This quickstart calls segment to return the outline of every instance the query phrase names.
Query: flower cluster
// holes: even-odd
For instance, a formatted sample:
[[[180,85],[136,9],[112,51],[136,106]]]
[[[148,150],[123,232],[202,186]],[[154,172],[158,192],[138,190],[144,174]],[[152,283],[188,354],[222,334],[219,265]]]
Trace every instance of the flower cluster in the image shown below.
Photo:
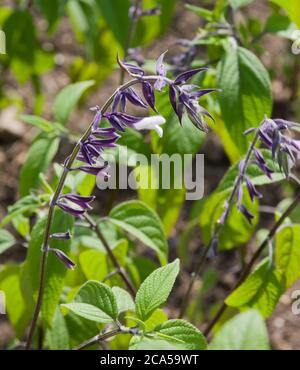
[[[252,201],[253,202],[255,198],[261,198],[262,196],[256,188],[251,180],[246,174],[248,164],[253,163],[271,180],[273,171],[268,165],[261,151],[254,146],[258,140],[270,150],[272,155],[272,159],[277,162],[281,171],[283,171],[287,179],[290,178],[292,169],[296,164],[297,159],[300,158],[300,141],[292,138],[286,134],[292,130],[300,127],[298,124],[281,119],[272,119],[265,117],[265,118],[258,128],[250,128],[245,133],[246,135],[252,132],[256,133],[255,138],[250,148],[249,159],[251,160],[242,159],[239,164],[239,175],[236,188],[237,207],[240,212],[244,214],[244,215],[250,223],[254,217],[242,202],[243,200],[243,185],[246,185],[247,190]],[[224,223],[228,215],[229,209],[229,205],[225,204],[225,210],[220,220],[221,223]]]
[[[102,111],[99,106],[93,107],[94,117],[87,133],[78,143],[79,149],[76,158],[77,165],[70,164],[70,156],[65,163],[65,169],[72,171],[79,170],[89,174],[107,176],[107,165],[102,157],[103,151],[107,148],[117,147],[117,142],[120,137],[119,133],[124,131],[128,127],[138,130],[155,130],[160,137],[164,134],[161,125],[165,123],[165,119],[159,115],[151,116],[145,115],[141,117],[132,115],[127,113],[127,108],[129,104],[142,109],[150,109],[157,113],[155,105],[155,90],[162,91],[168,84],[170,102],[181,123],[183,114],[185,111],[197,128],[207,132],[207,126],[204,121],[203,117],[207,116],[213,119],[211,115],[199,104],[199,98],[216,90],[210,89],[201,90],[197,86],[188,84],[189,80],[198,73],[206,71],[203,69],[195,69],[183,73],[173,80],[167,79],[167,70],[163,61],[165,52],[156,61],[156,75],[148,77],[142,67],[122,61],[118,57],[118,62],[121,68],[131,76],[132,80],[120,87],[111,98],[111,111]],[[82,196],[75,194],[61,194],[56,201],[55,205],[73,216],[81,218],[91,209],[91,202],[96,198],[92,196]],[[74,267],[73,262],[60,250],[49,248],[69,269]],[[56,239],[69,239],[71,235],[67,232],[50,235]],[[100,127],[102,120],[108,121],[109,127]],[[132,86],[140,85],[141,94]]]

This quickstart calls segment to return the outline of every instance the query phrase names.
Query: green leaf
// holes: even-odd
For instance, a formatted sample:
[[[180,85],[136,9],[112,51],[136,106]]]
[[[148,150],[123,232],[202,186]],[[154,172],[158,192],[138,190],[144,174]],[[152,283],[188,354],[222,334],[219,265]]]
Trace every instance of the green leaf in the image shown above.
[[[128,25],[129,27],[128,13],[130,5],[129,0],[114,0],[114,2],[103,0],[95,0],[96,4],[100,8],[104,18],[107,23],[111,29],[115,37],[124,49],[127,41]]]
[[[163,309],[157,308],[146,321],[144,321],[145,330],[148,332],[152,332],[155,328],[156,327],[161,324],[168,320],[168,316],[167,315]]]
[[[54,253],[49,253],[47,263],[46,277],[42,308],[42,318],[44,319],[48,326],[51,326],[53,317],[61,295],[67,270],[63,263],[58,259]],[[46,219],[42,218],[37,222],[32,231],[26,261],[26,266],[27,272],[30,277],[30,282],[33,294],[36,299],[36,294],[38,290],[40,271],[40,266],[41,250],[45,231]],[[51,230],[51,233],[63,232],[68,230],[72,233],[74,221],[73,217],[63,212],[58,207],[55,211],[54,218]],[[71,245],[70,241],[66,240],[61,241],[52,239],[49,243],[50,247],[59,249],[68,254]]]
[[[118,308],[118,312],[119,314],[126,311],[135,311],[135,305],[133,300],[130,294],[125,290],[116,286],[112,288],[113,293],[116,299],[117,304]]]
[[[88,280],[96,280],[100,281],[104,280],[108,273],[107,268],[106,257],[106,253],[96,250],[88,250],[82,252],[79,256],[80,265],[83,272]]]
[[[110,321],[116,320],[118,316],[118,311],[117,302],[115,297],[110,287],[105,284],[92,280],[85,283],[80,289],[75,297],[75,303],[82,303],[87,304],[93,306],[103,312],[106,316],[110,318]]]
[[[135,336],[131,338],[129,345],[129,349],[132,350],[170,350],[182,350],[186,349],[184,344],[177,342],[172,342],[155,337],[151,338],[144,336],[143,337],[139,336]]]
[[[51,350],[65,350],[69,349],[69,335],[65,319],[59,309],[57,308],[54,316],[53,323],[52,327],[46,331],[45,339],[46,343],[46,346]]]
[[[278,5],[284,9],[287,13],[291,20],[296,23],[299,28],[300,26],[300,4],[298,0],[269,0],[272,2]]]
[[[280,14],[275,13],[270,16],[267,20],[266,24],[265,25],[264,32],[269,32],[285,38],[292,39],[293,39],[294,33],[297,29],[296,25],[290,21],[290,20],[287,16]]]
[[[88,320],[100,323],[109,323],[113,322],[113,319],[99,308],[93,305],[85,303],[69,303],[67,304],[61,304],[61,308],[62,307],[66,308],[74,313],[79,316]]]
[[[252,3],[255,0],[229,0],[229,4],[235,9],[239,9],[238,8],[246,6]]]
[[[65,303],[60,305],[62,306],[60,307],[64,307],[71,311],[77,315],[91,321],[94,321],[100,323],[107,324],[113,322],[113,319],[108,315],[97,307],[87,303]]]
[[[94,81],[90,80],[91,81],[86,81],[74,83],[67,86],[58,94],[54,102],[53,111],[54,119],[62,124],[66,124],[69,118],[71,113],[75,107],[81,97],[86,90],[93,85],[94,85]]]
[[[222,93],[218,94],[220,102],[222,114],[228,132],[242,154],[246,152],[250,138],[244,135],[244,131],[250,127],[257,127],[261,122],[265,115],[270,116],[272,109],[272,94],[270,78],[266,69],[255,55],[251,52],[241,47],[235,48],[228,48],[218,67],[218,87],[222,89]]]
[[[15,239],[13,235],[7,231],[2,229],[0,229],[0,254],[2,253],[15,244]]]
[[[288,289],[300,276],[300,225],[292,225],[284,228],[278,232],[277,231],[275,242],[275,262],[277,267],[283,271],[285,282],[285,289]]]
[[[162,263],[166,263],[168,252],[168,247],[163,227],[160,220],[154,211],[142,202],[136,201],[128,201],[130,202],[125,202],[113,208],[109,215],[109,220],[113,223],[131,234],[149,247],[156,251]]]
[[[27,302],[24,300],[21,288],[20,273],[20,265],[7,265],[0,273],[0,291],[3,291],[5,294],[6,311],[8,315],[10,323],[11,323],[16,333],[17,338],[21,339],[28,324],[31,318],[31,314],[28,310]]]
[[[214,350],[266,350],[270,349],[267,328],[265,323],[260,313],[256,310],[249,310],[238,315],[226,322],[216,334],[209,346],[209,349]]]
[[[53,124],[49,121],[40,117],[32,115],[20,115],[20,119],[26,123],[38,128],[47,133],[50,133],[54,132],[55,128]]]
[[[54,137],[50,137],[44,134],[40,134],[35,140],[31,146],[27,155],[26,160],[21,170],[20,181],[20,191],[22,196],[29,194],[31,190],[37,189],[39,185],[39,175],[47,170],[58,149],[59,139]]]
[[[179,272],[179,261],[178,259],[173,262],[167,265],[157,269],[147,277],[141,285],[137,293],[136,298],[136,310],[138,315],[142,320],[146,320],[151,315],[153,311],[164,303],[165,303],[171,291],[174,284],[176,278]]]
[[[34,0],[37,6],[48,21],[48,30],[52,32],[60,16],[64,15],[63,14],[64,7],[67,2],[67,0]]]
[[[190,11],[191,11],[200,17],[201,17],[208,21],[212,21],[213,19],[213,13],[212,11],[205,8],[188,4],[185,4],[185,7]]]
[[[261,262],[257,268],[253,271],[245,281],[245,282],[229,295],[225,302],[228,306],[242,309],[248,307],[257,308],[264,317],[270,316],[273,312],[284,289],[283,282],[283,276],[281,271],[270,265],[270,260],[267,258]]]
[[[29,195],[24,197],[19,200],[14,204],[8,207],[8,215],[1,221],[0,226],[1,227],[3,227],[13,220],[17,217],[26,213],[32,213],[37,209],[38,209],[41,204],[40,199],[35,196]]]
[[[171,342],[177,342],[183,344],[186,350],[201,350],[206,349],[207,345],[205,337],[203,335],[195,326],[184,320],[178,320],[170,320],[163,323],[158,326],[153,330],[164,339]]]

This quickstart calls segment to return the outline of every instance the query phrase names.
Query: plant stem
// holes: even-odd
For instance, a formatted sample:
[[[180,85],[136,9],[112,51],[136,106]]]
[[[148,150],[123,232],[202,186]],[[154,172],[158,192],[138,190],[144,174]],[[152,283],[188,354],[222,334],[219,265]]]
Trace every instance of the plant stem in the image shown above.
[[[186,292],[182,301],[182,304],[180,309],[179,318],[183,317],[187,309],[193,287],[196,281],[201,273],[207,256],[209,252],[213,245],[214,241],[218,239],[220,233],[230,213],[232,207],[234,203],[234,198],[236,194],[238,188],[243,181],[246,169],[251,157],[254,148],[257,142],[258,138],[258,134],[257,132],[246,154],[245,159],[243,170],[236,179],[235,183],[227,201],[227,208],[223,223],[217,223],[212,236],[200,259],[195,269],[191,274],[189,284]]]
[[[118,334],[122,333],[122,332],[120,328],[117,328],[115,329],[105,333],[101,333],[92,338],[81,344],[77,347],[75,349],[77,350],[81,350],[91,346],[105,340],[110,338]]]
[[[46,271],[47,266],[48,246],[54,215],[54,209],[64,186],[67,176],[79,152],[82,141],[83,142],[88,138],[92,131],[93,122],[92,122],[75,146],[65,166],[54,194],[50,203],[49,208],[44,236],[40,268],[40,274],[38,294],[36,305],[34,310],[33,317],[30,327],[26,345],[26,349],[30,349],[38,318],[42,303],[45,283]],[[117,88],[114,93],[110,96],[101,109],[102,114],[108,110],[114,98],[118,92],[125,90],[131,86],[140,83],[142,80],[152,82],[157,80],[157,76],[143,76],[145,77],[134,78]]]
[[[128,55],[128,51],[131,46],[135,31],[138,19],[137,17],[138,11],[140,7],[140,2],[141,4],[142,0],[134,0],[133,3],[134,11],[131,18],[129,18],[129,23],[127,37],[125,46],[124,51],[124,59],[125,61]],[[122,68],[120,71],[120,84],[124,84],[125,72]]]
[[[135,297],[136,292],[134,287],[131,282],[126,272],[122,266],[119,263],[110,247],[102,233],[101,229],[99,227],[95,221],[87,214],[83,216],[90,226],[90,228],[94,231],[106,250],[107,254],[115,268],[116,268],[116,272],[120,275],[124,282],[130,294],[134,297]]]
[[[267,236],[258,248],[247,265],[245,267],[241,274],[240,278],[234,286],[229,295],[237,288],[243,283],[250,273],[252,268],[257,261],[261,255],[264,249],[268,244],[272,240],[280,226],[282,225],[284,221],[296,207],[300,201],[300,190],[294,199],[292,203],[281,216],[271,229]],[[204,333],[207,337],[214,326],[219,320],[227,308],[227,306],[224,300],[221,306],[214,317],[208,325]]]
[[[126,334],[137,335],[140,333],[138,329],[134,328],[128,328],[121,325],[119,327],[110,331],[105,333],[101,333],[90,339],[81,344],[74,349],[77,350],[81,350],[86,348],[103,341],[112,337],[119,334]]]

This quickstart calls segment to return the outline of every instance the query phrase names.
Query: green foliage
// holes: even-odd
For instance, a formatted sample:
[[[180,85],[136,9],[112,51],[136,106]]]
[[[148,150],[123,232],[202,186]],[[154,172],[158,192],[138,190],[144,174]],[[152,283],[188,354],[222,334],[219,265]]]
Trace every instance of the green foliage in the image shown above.
[[[144,280],[137,293],[136,298],[136,307],[138,316],[143,320],[147,319],[151,315],[153,311],[164,303],[167,299],[171,291],[179,271],[179,260],[175,260],[174,262],[167,265],[163,267],[157,269]]]
[[[205,337],[203,335],[196,327],[184,320],[170,320],[161,324],[154,329],[155,333],[159,336],[171,342],[177,342],[183,344],[185,349],[190,350],[201,350],[206,349],[207,345]]]
[[[161,262],[165,264],[168,254],[168,248],[162,225],[160,220],[153,210],[149,207],[141,202],[137,201],[128,201],[117,206],[109,213],[109,220],[116,225],[128,232],[147,246],[156,251]]]
[[[249,310],[236,316],[225,323],[215,335],[209,346],[209,349],[214,350],[266,350],[270,349],[266,325],[260,313],[256,310]]]
[[[65,266],[54,254],[49,252],[46,274],[46,279],[42,309],[42,316],[45,322],[50,326],[62,293],[64,285],[64,281],[67,271]],[[41,251],[43,240],[46,220],[45,218],[41,218],[34,227],[31,234],[31,239],[29,244],[25,267],[30,278],[31,294],[36,295],[38,287],[40,272],[40,265]],[[53,223],[51,231],[53,233],[61,232],[67,230],[72,232],[74,221],[73,217],[67,215],[60,210],[56,209]],[[59,241],[54,239],[50,241],[50,247],[57,248],[68,254],[70,250],[70,241]]]
[[[82,286],[78,292],[75,297],[75,302],[71,303],[63,304],[61,306],[66,308],[78,315],[89,320],[94,321],[101,323],[107,323],[112,322],[116,320],[118,316],[118,311],[117,302],[115,297],[111,288],[104,284],[96,281],[88,281]]]
[[[292,21],[296,23],[299,28],[300,26],[300,6],[299,1],[295,0],[270,0],[271,2],[276,4],[278,5],[285,10]]]
[[[34,189],[38,188],[39,184],[39,175],[47,170],[57,151],[58,150],[59,140],[58,138],[49,136],[48,135],[40,134],[35,140],[31,146],[28,152],[26,160],[22,168],[20,178],[20,190],[22,196],[28,195]]]
[[[300,229],[300,225],[295,225],[291,226],[285,227],[276,234],[275,245],[275,263],[277,268],[281,270],[284,274],[284,284],[286,290],[300,277],[300,258],[299,241],[300,235],[299,233]]]
[[[1,229],[0,230],[0,254],[2,253],[15,244],[15,239],[12,234],[5,230]]]
[[[235,290],[226,300],[226,305],[243,309],[249,307],[258,309],[263,316],[266,317],[270,316],[273,312],[278,302],[278,301],[284,290],[283,283],[283,276],[282,272],[271,264],[268,258],[259,264],[259,265],[249,276],[244,283]]]
[[[85,91],[94,84],[94,81],[83,81],[85,82],[80,82],[69,85],[60,92],[56,98],[54,103],[53,110],[54,119],[62,124],[66,124],[69,118],[71,113],[74,109],[79,100]]]
[[[251,127],[258,126],[263,119],[265,115],[269,116],[272,111],[272,93],[270,79],[268,73],[265,68],[256,56],[248,50],[241,47],[232,48],[228,46],[218,68],[218,87],[222,89],[223,93],[219,95],[220,104],[223,118],[228,131],[232,139],[242,154],[246,151],[249,143],[249,139],[243,135],[244,131]]]

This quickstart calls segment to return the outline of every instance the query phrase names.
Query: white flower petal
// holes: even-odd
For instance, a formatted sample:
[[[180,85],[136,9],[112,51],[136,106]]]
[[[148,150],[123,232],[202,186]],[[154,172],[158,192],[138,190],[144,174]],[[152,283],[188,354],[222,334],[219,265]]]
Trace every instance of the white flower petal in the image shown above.
[[[134,124],[135,129],[140,130],[152,130],[152,129],[156,131],[161,138],[163,134],[163,129],[159,126],[165,123],[166,121],[164,117],[157,115],[159,116],[153,116],[144,118],[140,121]]]

